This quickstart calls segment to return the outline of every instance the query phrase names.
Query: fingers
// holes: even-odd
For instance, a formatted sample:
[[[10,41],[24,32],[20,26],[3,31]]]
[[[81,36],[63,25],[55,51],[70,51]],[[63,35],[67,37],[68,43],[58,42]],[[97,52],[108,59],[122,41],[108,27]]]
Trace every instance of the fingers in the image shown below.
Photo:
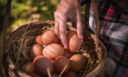
[[[83,30],[81,17],[80,6],[77,6],[75,10],[73,8],[68,15],[69,18],[73,21],[74,25],[72,25],[77,27],[77,33],[79,38],[82,39],[83,39],[83,32],[82,34]]]
[[[59,37],[59,24],[56,18],[55,19],[55,25],[54,30],[57,36]]]
[[[55,33],[60,37],[61,41],[64,46],[64,48],[68,48],[68,46],[66,36],[66,23],[67,17],[69,17],[76,23],[77,29],[77,33],[79,38],[82,39],[83,38],[82,33],[82,24],[80,10],[80,5],[78,5],[78,2],[74,1],[70,2],[70,0],[60,0],[65,2],[62,2],[59,4],[57,9],[55,13],[54,12],[55,24]]]
[[[59,33],[60,33],[60,37],[61,41],[64,46],[65,49],[69,48],[68,47],[66,36],[66,27],[64,22],[60,22]]]
[[[82,39],[83,39],[83,30],[81,17],[80,7],[78,7],[76,11],[76,17],[77,15],[76,19],[77,17],[76,23],[77,21],[76,27],[77,25],[77,33],[79,38]]]
[[[73,9],[69,11],[68,18],[70,18],[73,23],[73,26],[76,26],[76,19],[77,21],[76,14],[76,10]]]
[[[67,49],[68,47],[66,37],[66,22],[67,16],[65,16],[65,15],[61,13],[61,15],[59,12],[55,12],[54,14],[55,22],[55,32],[59,37],[60,38],[63,45],[65,46],[63,47]]]

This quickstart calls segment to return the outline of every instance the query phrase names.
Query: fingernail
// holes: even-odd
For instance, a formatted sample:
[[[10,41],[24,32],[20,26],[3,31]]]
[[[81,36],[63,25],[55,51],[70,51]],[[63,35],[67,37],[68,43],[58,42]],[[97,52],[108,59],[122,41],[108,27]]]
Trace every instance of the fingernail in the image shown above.
[[[65,49],[68,49],[68,46],[64,46]]]
[[[80,35],[79,38],[82,39],[83,39],[83,35]]]
[[[83,35],[82,34],[81,39],[83,39]]]

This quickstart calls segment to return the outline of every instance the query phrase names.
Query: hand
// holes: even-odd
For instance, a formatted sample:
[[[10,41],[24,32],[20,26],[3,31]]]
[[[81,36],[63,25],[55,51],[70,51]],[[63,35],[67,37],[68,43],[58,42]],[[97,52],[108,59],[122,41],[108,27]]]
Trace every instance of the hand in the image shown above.
[[[58,6],[54,14],[55,22],[55,33],[60,37],[61,41],[64,46],[64,48],[66,48],[67,50],[68,46],[66,38],[66,24],[67,18],[69,18],[76,24],[78,37],[81,39],[83,38],[82,33],[82,22],[81,18],[80,5],[79,0],[61,0],[61,1]]]

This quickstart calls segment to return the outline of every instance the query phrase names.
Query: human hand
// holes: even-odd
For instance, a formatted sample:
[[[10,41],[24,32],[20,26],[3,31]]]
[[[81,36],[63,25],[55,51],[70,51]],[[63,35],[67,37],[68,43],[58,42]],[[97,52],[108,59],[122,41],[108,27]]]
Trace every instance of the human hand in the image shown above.
[[[67,50],[68,46],[66,36],[66,24],[67,18],[69,18],[76,24],[77,30],[77,34],[80,39],[82,39],[83,38],[82,33],[83,29],[82,31],[82,22],[81,18],[80,5],[79,0],[61,0],[61,1],[58,6],[54,14],[55,22],[55,33],[60,37],[61,41],[64,46],[64,48],[66,48]]]

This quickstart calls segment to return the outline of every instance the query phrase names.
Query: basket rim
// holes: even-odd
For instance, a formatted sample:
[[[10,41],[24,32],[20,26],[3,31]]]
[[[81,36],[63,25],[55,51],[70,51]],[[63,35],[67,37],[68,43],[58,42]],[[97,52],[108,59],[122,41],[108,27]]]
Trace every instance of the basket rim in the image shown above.
[[[90,72],[83,76],[86,77],[94,77],[98,75],[99,73],[103,71],[106,63],[106,56],[105,55],[101,55],[101,58],[100,63],[95,67],[97,68],[95,68]],[[30,25],[34,23],[46,23],[51,22],[49,23],[54,23],[54,21],[50,20],[46,20],[42,21],[34,22],[30,23]],[[103,51],[106,52],[107,52],[107,51],[103,43],[102,44],[102,40],[101,42],[94,34],[91,34],[95,36],[94,37],[98,39],[95,39],[99,41],[99,43],[101,43],[103,47]],[[11,33],[13,34],[20,29],[22,29],[20,28],[28,25],[29,24],[24,24],[26,25],[23,25],[17,29],[13,32]],[[71,23],[69,22],[66,24],[71,25]],[[13,35],[10,35],[11,38]],[[104,54],[104,53],[103,52],[103,54]]]

